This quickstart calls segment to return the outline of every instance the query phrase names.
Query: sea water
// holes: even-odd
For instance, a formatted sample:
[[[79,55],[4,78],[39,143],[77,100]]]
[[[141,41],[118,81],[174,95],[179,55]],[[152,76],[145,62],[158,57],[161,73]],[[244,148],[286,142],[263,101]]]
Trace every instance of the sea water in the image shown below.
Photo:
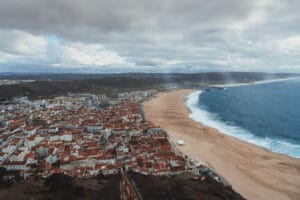
[[[251,143],[264,147],[274,152],[282,153],[294,157],[300,158],[300,79],[272,82],[261,84],[253,84],[222,89],[214,89],[207,91],[197,91],[187,96],[186,102],[190,110],[190,117],[203,124],[217,129],[221,132]]]

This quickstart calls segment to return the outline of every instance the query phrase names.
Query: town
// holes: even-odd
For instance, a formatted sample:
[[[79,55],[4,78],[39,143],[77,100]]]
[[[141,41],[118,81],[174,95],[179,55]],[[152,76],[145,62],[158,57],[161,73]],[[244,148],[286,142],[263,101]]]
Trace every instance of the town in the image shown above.
[[[144,115],[141,102],[155,94],[157,90],[145,90],[119,94],[114,99],[105,95],[83,94],[70,94],[65,96],[42,100],[30,100],[26,97],[15,98],[10,104],[1,105],[0,122],[0,166],[10,171],[19,172],[19,176],[25,180],[32,177],[47,177],[55,173],[60,173],[79,178],[89,178],[94,177],[100,173],[105,175],[119,173],[121,169],[130,170],[143,174],[160,175],[177,175],[185,172],[197,174],[210,168],[196,159],[183,156],[176,146],[168,138],[167,132],[148,121]]]

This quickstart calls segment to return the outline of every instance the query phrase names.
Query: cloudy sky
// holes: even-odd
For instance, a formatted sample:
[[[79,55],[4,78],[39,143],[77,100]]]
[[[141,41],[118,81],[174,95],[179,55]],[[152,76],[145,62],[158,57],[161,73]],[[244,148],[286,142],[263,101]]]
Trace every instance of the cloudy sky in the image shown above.
[[[300,72],[300,0],[294,0],[146,0],[41,0],[0,0],[0,72],[72,72],[95,73],[126,72],[189,72],[228,71]]]

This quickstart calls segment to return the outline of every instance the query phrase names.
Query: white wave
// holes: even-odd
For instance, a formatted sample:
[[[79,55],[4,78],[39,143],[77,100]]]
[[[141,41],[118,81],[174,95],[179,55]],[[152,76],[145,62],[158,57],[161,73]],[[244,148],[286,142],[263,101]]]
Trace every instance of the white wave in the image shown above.
[[[251,82],[245,83],[233,83],[223,84],[211,85],[209,86],[216,87],[223,87],[221,88],[228,87],[234,87],[250,85],[264,84],[268,83],[279,82],[283,81],[296,80],[300,79],[300,77],[298,76],[296,77],[283,78],[277,79],[270,79],[258,81]]]
[[[203,109],[200,109],[198,105],[199,103],[199,99],[201,95],[202,91],[197,91],[190,94],[186,97],[186,104],[190,110],[189,117],[196,121],[201,123],[207,126],[215,128],[222,133],[232,136],[241,140],[249,142],[254,144],[260,146],[264,147],[274,152],[286,154],[293,157],[300,158],[300,145],[291,143],[280,139],[271,138],[265,137],[267,138],[260,137],[255,134],[248,131],[242,128],[237,126],[233,126],[219,120],[217,116]]]

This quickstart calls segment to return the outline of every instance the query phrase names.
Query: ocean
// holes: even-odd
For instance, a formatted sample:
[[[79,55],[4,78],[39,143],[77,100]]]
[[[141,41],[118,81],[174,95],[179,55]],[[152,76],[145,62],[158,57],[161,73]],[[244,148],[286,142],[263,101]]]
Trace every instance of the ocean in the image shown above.
[[[228,87],[223,90],[219,89],[213,89],[209,91],[197,91],[187,96],[186,102],[191,112],[190,117],[203,124],[217,129],[221,132],[235,137],[242,140],[264,147],[274,152],[286,154],[290,156],[300,158],[300,78],[294,80],[278,81],[260,84],[253,84],[234,87]]]

